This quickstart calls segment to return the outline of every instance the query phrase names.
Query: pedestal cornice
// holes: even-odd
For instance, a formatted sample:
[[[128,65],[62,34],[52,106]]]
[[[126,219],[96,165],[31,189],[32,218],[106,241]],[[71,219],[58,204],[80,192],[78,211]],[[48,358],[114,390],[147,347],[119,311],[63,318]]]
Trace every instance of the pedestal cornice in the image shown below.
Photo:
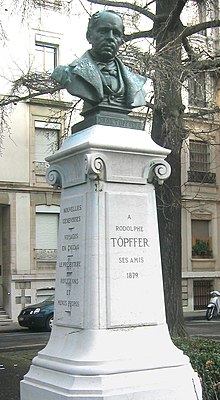
[[[118,182],[144,184],[157,182],[160,184],[170,176],[170,166],[164,159],[171,151],[161,147],[155,143],[145,131],[97,125],[73,135],[67,139],[61,149],[54,155],[47,158],[50,164],[47,174],[48,183],[55,187],[62,187],[64,188],[77,185],[84,183],[89,179],[96,180],[94,179],[104,180],[108,182]],[[71,168],[66,168],[66,163],[71,157]],[[137,154],[139,162],[136,162]]]

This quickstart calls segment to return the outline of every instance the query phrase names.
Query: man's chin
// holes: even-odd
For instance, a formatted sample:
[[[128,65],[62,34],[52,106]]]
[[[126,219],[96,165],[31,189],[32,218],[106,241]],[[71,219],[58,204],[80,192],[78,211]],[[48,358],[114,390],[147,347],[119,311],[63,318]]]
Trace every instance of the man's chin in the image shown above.
[[[92,49],[91,52],[92,56],[93,54],[94,59],[96,59],[98,61],[104,62],[108,62],[112,61],[115,57],[116,53],[109,48],[105,48],[100,51],[102,52],[94,52]]]
[[[111,52],[106,50],[107,51],[103,51],[100,55],[100,57],[104,62],[108,62],[114,59],[115,58],[115,54]]]

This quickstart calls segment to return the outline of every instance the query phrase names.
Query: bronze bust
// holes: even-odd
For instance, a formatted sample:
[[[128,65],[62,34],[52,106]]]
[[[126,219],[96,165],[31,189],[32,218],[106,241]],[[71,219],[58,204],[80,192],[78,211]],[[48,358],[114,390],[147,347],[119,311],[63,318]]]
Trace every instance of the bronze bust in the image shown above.
[[[58,66],[52,74],[52,78],[54,79],[71,94],[84,100],[84,110],[90,109],[95,106],[102,104],[108,107],[131,110],[132,108],[145,105],[145,93],[143,87],[146,81],[145,78],[130,71],[117,56],[118,50],[123,41],[124,27],[121,17],[113,11],[109,10],[95,13],[89,20],[86,37],[88,41],[91,45],[91,49],[86,52],[82,57],[74,61],[69,66]]]

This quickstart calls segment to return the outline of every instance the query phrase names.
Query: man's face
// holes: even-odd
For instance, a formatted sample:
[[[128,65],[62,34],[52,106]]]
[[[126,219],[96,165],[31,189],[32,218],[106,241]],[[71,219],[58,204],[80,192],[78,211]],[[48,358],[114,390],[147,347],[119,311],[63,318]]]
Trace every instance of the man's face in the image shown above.
[[[89,42],[92,46],[92,50],[91,51],[96,60],[107,62],[113,59],[118,51],[119,47],[122,43],[123,33],[123,26],[121,18],[119,16],[112,13],[103,13],[99,18],[96,23],[93,29],[88,38]]]

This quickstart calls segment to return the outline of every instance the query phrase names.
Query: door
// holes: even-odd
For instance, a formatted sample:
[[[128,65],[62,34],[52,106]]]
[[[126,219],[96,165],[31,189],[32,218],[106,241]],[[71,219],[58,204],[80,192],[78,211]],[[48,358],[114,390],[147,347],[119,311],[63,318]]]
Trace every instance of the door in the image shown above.
[[[9,277],[10,271],[10,207],[7,205],[0,205],[0,307],[8,306],[9,302],[8,293],[11,290],[8,290],[6,283],[10,281]]]
[[[3,236],[2,230],[3,232],[2,215],[3,209],[0,205],[0,307],[4,306],[3,305],[3,271],[3,257],[2,240],[2,234]]]
[[[207,305],[209,302],[210,296],[210,292],[212,289],[212,281],[210,280],[194,280],[193,284],[194,298],[194,310],[202,310],[206,309]]]

